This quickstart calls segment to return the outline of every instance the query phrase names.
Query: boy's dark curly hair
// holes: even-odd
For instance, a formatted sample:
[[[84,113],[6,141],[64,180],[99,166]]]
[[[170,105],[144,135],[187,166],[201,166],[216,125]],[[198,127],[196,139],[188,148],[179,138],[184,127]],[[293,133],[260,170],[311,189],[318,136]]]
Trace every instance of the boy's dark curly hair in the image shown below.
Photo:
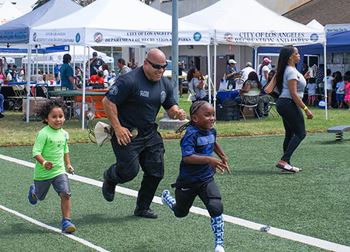
[[[47,119],[49,114],[51,111],[53,109],[57,107],[62,109],[65,114],[66,112],[66,106],[63,100],[61,99],[51,99],[44,103],[37,112],[38,112],[39,117],[41,118],[44,124],[48,124],[47,121],[44,120]]]

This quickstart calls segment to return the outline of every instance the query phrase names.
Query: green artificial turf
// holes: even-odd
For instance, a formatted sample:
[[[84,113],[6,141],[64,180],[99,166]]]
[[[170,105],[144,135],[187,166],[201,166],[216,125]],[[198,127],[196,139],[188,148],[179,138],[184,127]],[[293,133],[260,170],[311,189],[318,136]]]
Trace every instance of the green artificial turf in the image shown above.
[[[280,157],[283,137],[274,136],[220,138],[218,140],[230,158],[229,162],[232,170],[232,175],[216,175],[215,178],[222,194],[225,214],[238,217],[259,223],[350,246],[350,234],[349,201],[350,195],[348,166],[350,159],[348,152],[350,142],[346,135],[343,142],[335,142],[332,134],[308,134],[294,155],[292,161],[295,166],[302,167],[303,171],[297,174],[282,174],[274,165]],[[166,207],[153,203],[152,207],[159,215],[158,220],[148,220],[136,218],[132,216],[135,205],[135,198],[118,194],[115,202],[109,203],[103,200],[100,188],[72,181],[72,205],[73,216],[78,228],[77,235],[111,251],[213,251],[213,241],[208,217],[191,214],[184,219],[176,219]],[[60,215],[58,198],[52,190],[46,200],[33,207],[26,200],[27,189],[32,181],[32,170],[0,159],[0,168],[2,176],[0,204],[21,212],[52,226],[59,227]],[[238,226],[230,223],[225,223],[226,251],[322,251],[321,249]],[[115,159],[109,143],[101,147],[91,144],[70,144],[72,162],[77,174],[102,181],[102,173]],[[157,195],[175,181],[178,171],[180,156],[179,140],[165,140],[165,176],[158,189]],[[31,145],[21,147],[0,147],[0,154],[6,155],[33,162],[31,155]],[[54,234],[30,224],[25,224],[24,229],[34,229],[34,235],[27,231],[24,248],[31,248],[31,243],[35,238],[35,232],[41,232],[45,237],[49,232],[48,245],[54,247],[59,243]],[[1,214],[9,224],[0,226],[0,234],[6,232],[10,225],[23,225],[24,221],[8,214]],[[7,236],[0,235],[1,246],[10,247],[21,246]],[[138,190],[142,175],[142,171],[137,178],[121,186]],[[78,252],[82,246],[69,239],[66,246],[73,246]],[[194,205],[204,208],[203,204],[198,199]]]

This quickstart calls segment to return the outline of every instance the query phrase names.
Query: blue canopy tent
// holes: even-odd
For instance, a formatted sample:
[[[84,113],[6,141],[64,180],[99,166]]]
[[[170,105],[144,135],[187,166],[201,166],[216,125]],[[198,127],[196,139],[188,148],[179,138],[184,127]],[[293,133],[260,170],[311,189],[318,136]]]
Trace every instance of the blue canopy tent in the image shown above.
[[[82,8],[83,7],[71,0],[52,0],[38,8],[20,17],[2,25],[0,25],[0,44],[5,44],[11,46],[11,44],[28,44],[28,58],[31,58],[31,45],[29,45],[29,41],[30,31],[32,27],[50,22],[72,13]],[[26,112],[26,122],[29,122],[29,92],[27,92]],[[28,64],[27,77],[27,91],[29,90],[30,83],[30,64]]]
[[[34,49],[32,49],[32,53],[36,53],[37,52],[40,54],[54,53],[55,52],[69,51],[69,45],[61,45],[59,46],[52,46],[44,48]],[[12,54],[21,53],[28,53],[28,48],[7,48],[0,47],[0,53],[14,53]]]
[[[81,6],[71,0],[52,0],[38,8],[18,18],[4,24],[0,26],[0,43],[4,43],[29,44],[29,39],[30,32],[31,27],[47,23],[67,15],[73,12],[82,8]]]

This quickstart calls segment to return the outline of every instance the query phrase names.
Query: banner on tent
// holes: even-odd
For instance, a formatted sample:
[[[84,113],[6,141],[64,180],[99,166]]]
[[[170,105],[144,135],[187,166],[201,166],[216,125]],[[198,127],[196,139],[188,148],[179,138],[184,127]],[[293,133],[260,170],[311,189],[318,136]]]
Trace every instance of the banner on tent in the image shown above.
[[[77,44],[82,44],[83,38],[83,36],[81,32],[77,32],[72,30],[64,31],[57,31],[51,30],[53,31],[43,31],[35,32],[31,31],[30,34],[30,43],[35,44],[70,44],[68,45]]]
[[[52,31],[34,31],[31,35],[31,43],[57,44],[59,43],[70,44],[82,44],[106,46],[135,46],[170,45],[172,41],[172,33],[168,31],[122,31],[118,32],[112,31],[102,31],[88,30],[86,33],[86,39],[84,40],[82,33],[71,31],[58,32]],[[204,45],[209,44],[210,39],[208,34],[204,34],[200,32],[180,32],[178,38],[179,45]]]
[[[350,24],[327,24],[325,27],[325,29],[327,33],[331,33],[334,32],[332,33],[338,32],[349,31],[350,29]]]
[[[219,43],[245,44],[260,44],[271,45],[282,44],[280,45],[289,44],[305,44],[322,43],[324,40],[324,35],[319,33],[290,32],[237,32],[233,33],[228,32],[224,33],[217,33],[217,39]]]

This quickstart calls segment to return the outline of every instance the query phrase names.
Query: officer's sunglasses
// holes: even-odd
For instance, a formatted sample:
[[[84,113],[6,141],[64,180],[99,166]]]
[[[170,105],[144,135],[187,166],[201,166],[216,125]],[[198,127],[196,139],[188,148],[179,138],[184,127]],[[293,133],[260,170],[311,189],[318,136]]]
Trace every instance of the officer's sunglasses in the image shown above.
[[[166,62],[164,65],[156,64],[152,63],[151,61],[146,58],[146,60],[153,68],[158,70],[163,69],[165,69],[166,68],[168,64]]]

